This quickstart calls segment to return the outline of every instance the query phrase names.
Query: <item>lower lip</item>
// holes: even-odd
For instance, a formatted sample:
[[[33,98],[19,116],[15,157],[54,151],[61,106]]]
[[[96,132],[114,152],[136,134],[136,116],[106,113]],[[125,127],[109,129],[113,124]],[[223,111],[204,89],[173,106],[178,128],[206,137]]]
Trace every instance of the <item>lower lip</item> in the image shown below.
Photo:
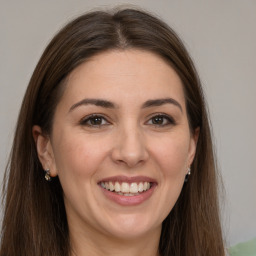
[[[130,196],[126,196],[120,195],[114,192],[112,192],[103,188],[100,186],[105,196],[109,199],[120,205],[125,206],[133,206],[141,204],[150,198],[152,195],[156,186],[154,183],[151,188],[148,190],[138,195]]]

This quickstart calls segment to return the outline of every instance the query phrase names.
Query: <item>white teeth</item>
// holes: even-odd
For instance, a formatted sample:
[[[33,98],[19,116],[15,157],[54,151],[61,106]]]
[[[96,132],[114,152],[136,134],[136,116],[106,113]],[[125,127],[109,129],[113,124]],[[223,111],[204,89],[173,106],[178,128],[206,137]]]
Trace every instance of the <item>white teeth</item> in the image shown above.
[[[110,191],[113,191],[114,190],[114,186],[112,182],[109,182],[109,187]]]
[[[150,183],[151,182],[141,182],[137,183],[135,182],[131,183],[123,182],[113,182],[109,181],[111,182],[102,182],[100,183],[101,187],[102,187],[110,191],[115,192],[121,195],[127,196],[131,196],[138,195],[144,191],[145,191],[149,190],[151,186]]]
[[[115,182],[115,192],[120,192],[121,190],[120,184],[117,182]]]
[[[130,186],[130,191],[128,192],[133,193],[138,193],[138,187],[137,183],[131,183]]]
[[[144,183],[140,182],[138,187],[138,191],[141,192],[143,192],[143,184]]]
[[[125,182],[124,181],[121,185],[121,192],[124,193],[129,193],[130,191],[129,184]]]
[[[146,182],[144,182],[143,186],[143,190],[146,191],[148,186],[148,183]],[[107,189],[108,189],[108,188],[107,187]]]

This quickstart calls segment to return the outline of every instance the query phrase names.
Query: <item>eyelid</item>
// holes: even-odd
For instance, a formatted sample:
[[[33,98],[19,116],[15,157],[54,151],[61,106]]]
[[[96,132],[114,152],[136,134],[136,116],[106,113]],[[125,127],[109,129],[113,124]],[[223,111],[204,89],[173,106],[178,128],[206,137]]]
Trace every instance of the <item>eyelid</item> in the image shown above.
[[[111,124],[111,119],[104,114],[98,113],[92,113],[80,119],[79,124],[83,126],[94,127],[100,127]],[[176,123],[175,119],[170,115],[165,113],[159,112],[151,114],[147,117],[147,121],[144,123],[147,124],[155,117],[161,117],[166,119],[168,123],[166,124],[148,124],[153,126],[162,127],[171,125],[175,125]],[[96,118],[94,117],[98,117],[103,119],[106,123],[104,124],[95,125],[91,124],[87,124],[87,122],[92,118]]]
[[[162,127],[170,125],[175,125],[176,123],[175,119],[170,115],[165,113],[163,113],[159,112],[161,113],[154,113],[149,116],[148,117],[146,123],[147,123],[155,117],[161,117],[165,118],[170,122],[167,124],[158,124],[160,125],[154,124],[150,124],[152,125],[161,127],[162,125]]]
[[[98,127],[103,126],[109,124],[110,124],[109,118],[104,115],[105,114],[96,113],[92,113],[94,114],[90,114],[86,116],[81,119],[80,118],[79,124],[82,125],[86,126],[86,125],[90,127]],[[99,117],[103,119],[107,122],[107,124],[95,125],[86,124],[86,122],[87,122],[92,118],[96,118],[94,117]]]

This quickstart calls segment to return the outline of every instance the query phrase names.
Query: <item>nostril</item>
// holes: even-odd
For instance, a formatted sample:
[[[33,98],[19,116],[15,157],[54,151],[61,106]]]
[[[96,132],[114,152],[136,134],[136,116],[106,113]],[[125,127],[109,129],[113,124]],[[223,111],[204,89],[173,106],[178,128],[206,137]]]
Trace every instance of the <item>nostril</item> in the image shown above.
[[[131,154],[129,155],[125,154],[127,155],[122,155],[118,158],[114,159],[115,162],[119,164],[126,165],[131,168],[132,167],[136,166],[145,162],[145,158],[144,158],[139,155]]]

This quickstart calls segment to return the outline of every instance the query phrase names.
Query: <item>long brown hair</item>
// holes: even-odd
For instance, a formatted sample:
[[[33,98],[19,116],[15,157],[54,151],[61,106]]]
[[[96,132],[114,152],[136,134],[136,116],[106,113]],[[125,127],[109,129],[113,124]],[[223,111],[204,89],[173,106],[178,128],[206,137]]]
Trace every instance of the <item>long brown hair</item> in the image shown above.
[[[132,9],[124,9],[110,12],[99,11],[88,13],[77,18],[64,27],[52,40],[44,52],[36,67],[29,84],[24,98],[18,119],[14,141],[9,163],[6,169],[5,177],[4,196],[5,208],[2,226],[2,236],[0,256],[68,256],[70,252],[69,235],[61,185],[57,177],[51,183],[44,181],[44,172],[38,158],[32,134],[32,125],[39,125],[46,134],[51,134],[52,122],[55,110],[65,88],[65,78],[79,65],[92,56],[106,50],[136,48],[156,53],[169,63],[182,79],[190,128],[192,133],[199,126],[200,131],[195,158],[191,168],[191,175],[188,182],[184,183],[181,194],[173,209],[163,223],[159,249],[160,255],[191,256],[199,255],[216,256],[224,256],[224,249],[219,215],[218,202],[217,175],[208,117],[200,81],[194,66],[182,42],[173,30],[161,20],[146,12]]]

